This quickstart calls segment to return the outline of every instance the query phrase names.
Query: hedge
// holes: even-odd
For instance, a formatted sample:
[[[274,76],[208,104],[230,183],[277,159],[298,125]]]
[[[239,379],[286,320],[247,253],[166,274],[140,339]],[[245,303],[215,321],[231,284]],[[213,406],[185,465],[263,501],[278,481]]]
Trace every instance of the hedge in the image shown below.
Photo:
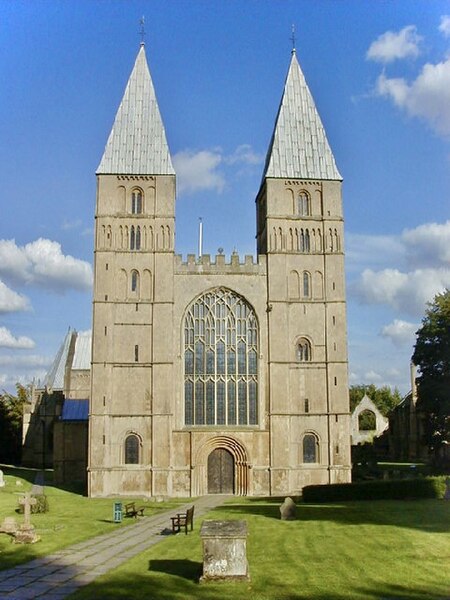
[[[445,477],[430,477],[428,478],[373,481],[368,481],[352,483],[307,486],[303,488],[302,497],[304,502],[315,503],[346,500],[379,500],[392,499],[397,500],[427,498],[442,498],[445,490]]]

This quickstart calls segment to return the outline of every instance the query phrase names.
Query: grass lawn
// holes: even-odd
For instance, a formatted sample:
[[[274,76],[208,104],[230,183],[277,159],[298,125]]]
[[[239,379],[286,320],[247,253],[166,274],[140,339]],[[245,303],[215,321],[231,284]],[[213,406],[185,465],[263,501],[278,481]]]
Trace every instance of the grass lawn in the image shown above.
[[[113,530],[134,523],[134,519],[124,519],[121,524],[113,524],[113,508],[114,498],[104,499],[90,499],[82,495],[56,488],[49,484],[44,487],[49,503],[49,512],[41,514],[33,514],[31,520],[42,540],[32,545],[11,544],[11,537],[5,534],[0,534],[0,569],[5,569],[38,557],[49,554],[66,546]],[[6,516],[15,517],[18,524],[23,523],[23,515],[16,513],[20,494],[30,490],[36,474],[35,470],[3,468],[6,486],[0,489],[0,524]],[[145,514],[149,515],[175,507],[186,499],[161,503],[147,502]],[[52,473],[48,472],[45,477],[51,479]],[[121,498],[119,500],[125,503],[130,500]],[[18,480],[22,485],[17,485]],[[139,505],[144,504],[140,500]]]
[[[251,583],[197,584],[201,572],[202,554],[198,520],[193,534],[172,536],[71,596],[75,600],[98,598],[116,599],[193,600],[318,600],[377,599],[440,600],[450,597],[450,502],[437,500],[352,502],[326,505],[298,505],[296,522],[282,522],[279,518],[279,501],[236,499],[207,515],[214,519],[245,519],[249,525],[248,554]]]

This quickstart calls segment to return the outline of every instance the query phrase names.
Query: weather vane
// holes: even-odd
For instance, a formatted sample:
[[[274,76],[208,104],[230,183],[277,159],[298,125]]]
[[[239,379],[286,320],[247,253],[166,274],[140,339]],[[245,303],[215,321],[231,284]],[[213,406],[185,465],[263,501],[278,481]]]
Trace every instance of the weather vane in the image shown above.
[[[296,41],[295,30],[295,26],[296,25],[292,24],[292,31],[291,38],[290,38],[292,42],[292,52],[295,53],[296,51]]]
[[[144,45],[145,41],[145,18],[143,15],[140,20],[140,31],[141,41],[141,45]]]

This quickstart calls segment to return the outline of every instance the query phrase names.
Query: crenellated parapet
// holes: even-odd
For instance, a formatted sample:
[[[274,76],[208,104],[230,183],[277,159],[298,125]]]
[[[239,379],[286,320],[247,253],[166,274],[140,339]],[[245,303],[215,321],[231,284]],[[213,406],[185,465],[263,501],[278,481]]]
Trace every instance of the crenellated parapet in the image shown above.
[[[232,253],[227,263],[227,257],[223,254],[217,254],[211,261],[211,255],[203,254],[200,258],[194,254],[187,254],[187,261],[183,261],[182,255],[175,255],[175,273],[221,274],[239,274],[262,275],[266,275],[266,255],[259,255],[256,259],[251,255],[245,255],[243,262],[238,253]]]

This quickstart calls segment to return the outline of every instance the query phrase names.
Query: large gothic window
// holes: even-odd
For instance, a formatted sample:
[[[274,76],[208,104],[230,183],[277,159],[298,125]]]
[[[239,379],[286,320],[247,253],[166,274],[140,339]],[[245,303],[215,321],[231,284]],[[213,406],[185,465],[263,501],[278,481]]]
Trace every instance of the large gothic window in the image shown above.
[[[258,350],[258,327],[254,311],[244,299],[230,290],[219,288],[201,296],[188,309],[184,324],[184,364],[185,420],[186,425],[255,425],[258,421],[257,398],[258,376],[257,362]]]

